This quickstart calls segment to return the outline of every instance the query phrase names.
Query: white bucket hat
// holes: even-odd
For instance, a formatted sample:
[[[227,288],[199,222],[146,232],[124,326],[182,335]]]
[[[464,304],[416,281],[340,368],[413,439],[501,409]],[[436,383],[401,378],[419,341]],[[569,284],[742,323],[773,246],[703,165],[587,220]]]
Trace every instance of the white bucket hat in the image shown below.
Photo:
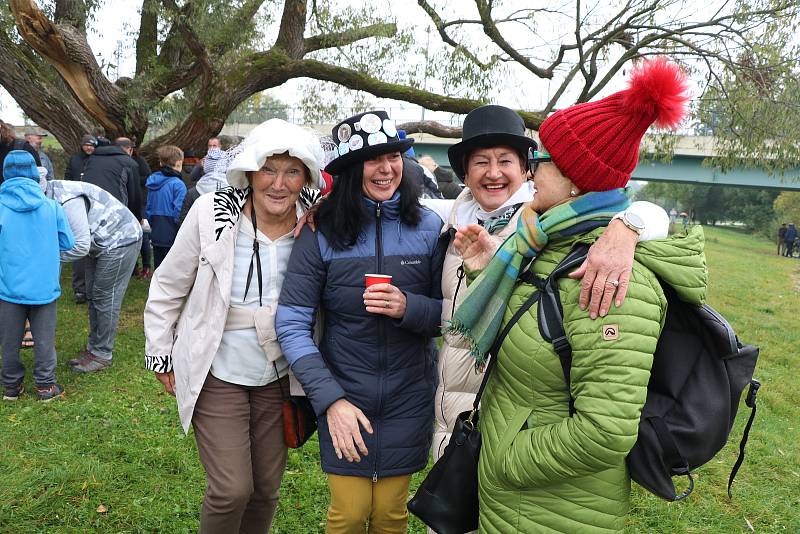
[[[317,135],[310,130],[287,122],[281,119],[270,119],[256,126],[238,147],[240,151],[229,165],[226,174],[228,183],[235,188],[244,189],[248,187],[248,182],[245,172],[250,171],[259,171],[269,156],[286,153],[302,161],[309,171],[311,178],[311,187],[318,188],[323,181],[320,170],[324,162],[324,154]]]

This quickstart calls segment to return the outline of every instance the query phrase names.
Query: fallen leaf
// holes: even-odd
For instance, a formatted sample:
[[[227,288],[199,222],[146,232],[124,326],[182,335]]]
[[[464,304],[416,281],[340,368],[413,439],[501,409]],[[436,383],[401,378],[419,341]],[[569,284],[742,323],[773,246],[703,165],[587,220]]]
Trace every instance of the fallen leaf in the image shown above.
[[[97,507],[96,512],[99,513],[106,513],[108,512],[108,508],[105,505],[101,504]]]
[[[753,526],[750,521],[746,518],[745,519],[745,520],[749,529],[753,532],[755,532],[755,530]]]

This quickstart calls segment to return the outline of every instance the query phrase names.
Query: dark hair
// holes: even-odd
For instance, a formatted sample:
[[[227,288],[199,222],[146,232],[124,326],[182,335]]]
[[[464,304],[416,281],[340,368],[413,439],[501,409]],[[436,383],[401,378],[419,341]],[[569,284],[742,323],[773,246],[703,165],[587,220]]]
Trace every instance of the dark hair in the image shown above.
[[[352,247],[368,222],[371,215],[364,204],[362,191],[363,175],[363,163],[359,162],[350,166],[334,177],[332,191],[320,205],[316,217],[320,230],[334,249],[341,250]],[[406,224],[416,226],[421,220],[421,208],[418,189],[411,179],[406,179],[406,167],[404,164],[402,177],[398,190],[400,194],[400,220]]]
[[[115,139],[114,144],[119,147],[125,149],[130,149],[134,148],[134,144],[132,140],[128,138],[124,137],[119,137]]]

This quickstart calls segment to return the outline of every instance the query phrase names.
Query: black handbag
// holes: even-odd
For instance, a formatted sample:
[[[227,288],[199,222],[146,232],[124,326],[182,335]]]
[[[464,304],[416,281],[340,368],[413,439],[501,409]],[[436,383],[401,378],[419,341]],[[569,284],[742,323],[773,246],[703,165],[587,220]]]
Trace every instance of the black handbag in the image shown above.
[[[477,426],[479,418],[479,403],[490,374],[496,363],[500,346],[510,330],[519,319],[539,299],[540,291],[536,291],[517,311],[494,342],[489,351],[490,358],[471,411],[463,412],[458,416],[449,442],[443,454],[431,469],[414,496],[406,505],[409,511],[438,534],[463,534],[477,529],[479,513],[477,468],[481,445],[481,435]]]

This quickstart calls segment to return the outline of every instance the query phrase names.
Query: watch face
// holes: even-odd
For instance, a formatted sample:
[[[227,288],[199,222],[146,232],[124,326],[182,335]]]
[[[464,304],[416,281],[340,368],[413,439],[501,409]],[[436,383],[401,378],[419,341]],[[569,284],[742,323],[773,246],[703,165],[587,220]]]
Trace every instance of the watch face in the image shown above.
[[[643,220],[638,214],[627,212],[624,215],[625,222],[637,229],[643,230],[645,225]]]

